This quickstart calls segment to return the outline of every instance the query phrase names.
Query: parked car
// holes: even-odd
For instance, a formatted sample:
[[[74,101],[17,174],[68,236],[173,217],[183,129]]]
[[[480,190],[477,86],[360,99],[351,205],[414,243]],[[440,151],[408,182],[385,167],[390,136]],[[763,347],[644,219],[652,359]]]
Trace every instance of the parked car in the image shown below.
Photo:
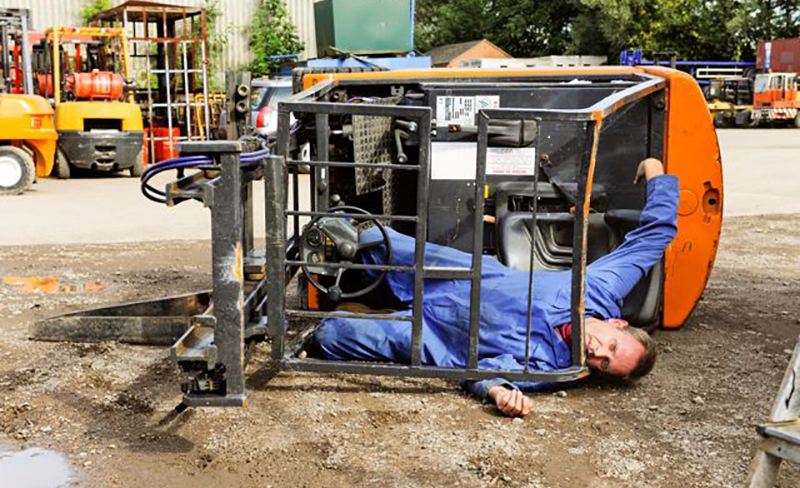
[[[279,102],[288,99],[292,94],[292,82],[290,78],[284,79],[258,79],[251,82],[251,122],[257,133],[268,136],[275,136],[277,133],[278,123],[277,106]]]

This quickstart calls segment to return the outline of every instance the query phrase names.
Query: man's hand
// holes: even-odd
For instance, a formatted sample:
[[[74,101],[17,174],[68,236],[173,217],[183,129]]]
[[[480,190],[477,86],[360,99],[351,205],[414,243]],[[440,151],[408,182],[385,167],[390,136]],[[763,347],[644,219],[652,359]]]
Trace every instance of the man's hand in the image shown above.
[[[634,184],[637,184],[643,176],[648,181],[655,176],[664,174],[663,164],[658,159],[652,158],[648,158],[640,162],[634,180]]]
[[[526,415],[530,412],[531,400],[518,390],[510,390],[500,385],[490,388],[487,394],[492,399],[499,410],[504,414],[511,417],[521,417]]]

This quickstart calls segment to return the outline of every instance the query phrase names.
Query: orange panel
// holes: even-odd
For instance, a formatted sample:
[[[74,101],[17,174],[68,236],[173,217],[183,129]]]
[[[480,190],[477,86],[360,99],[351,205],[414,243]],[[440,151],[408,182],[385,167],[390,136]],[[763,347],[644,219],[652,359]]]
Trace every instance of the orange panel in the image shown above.
[[[36,173],[38,177],[46,177],[50,175],[55,162],[56,144],[56,140],[36,139],[26,140],[27,145],[34,150]]]
[[[663,326],[667,328],[680,327],[692,312],[710,277],[718,246],[722,221],[723,194],[722,166],[717,137],[704,98],[695,80],[687,74],[663,68],[649,67],[644,70],[652,74],[665,77],[669,83],[667,98],[667,120],[664,155],[666,171],[679,177],[681,192],[677,236],[666,252],[663,315]]]

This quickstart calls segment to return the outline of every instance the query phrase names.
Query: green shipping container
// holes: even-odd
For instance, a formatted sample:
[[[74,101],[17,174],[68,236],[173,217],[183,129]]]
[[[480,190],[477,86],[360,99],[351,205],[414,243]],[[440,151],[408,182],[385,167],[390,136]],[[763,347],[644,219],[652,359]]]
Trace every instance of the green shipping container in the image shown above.
[[[412,50],[411,27],[411,0],[323,0],[314,4],[317,49],[318,57],[337,55],[329,46],[354,54],[366,55],[404,53]]]

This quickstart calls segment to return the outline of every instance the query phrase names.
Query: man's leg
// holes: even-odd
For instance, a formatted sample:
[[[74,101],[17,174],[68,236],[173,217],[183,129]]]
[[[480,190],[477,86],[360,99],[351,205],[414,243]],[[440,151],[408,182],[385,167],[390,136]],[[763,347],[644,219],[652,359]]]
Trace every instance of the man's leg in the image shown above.
[[[408,363],[410,359],[411,323],[402,321],[351,319],[344,313],[341,317],[324,319],[315,331],[314,336],[318,350],[323,358],[335,360],[366,360]],[[396,315],[409,315],[411,311],[401,311]]]

